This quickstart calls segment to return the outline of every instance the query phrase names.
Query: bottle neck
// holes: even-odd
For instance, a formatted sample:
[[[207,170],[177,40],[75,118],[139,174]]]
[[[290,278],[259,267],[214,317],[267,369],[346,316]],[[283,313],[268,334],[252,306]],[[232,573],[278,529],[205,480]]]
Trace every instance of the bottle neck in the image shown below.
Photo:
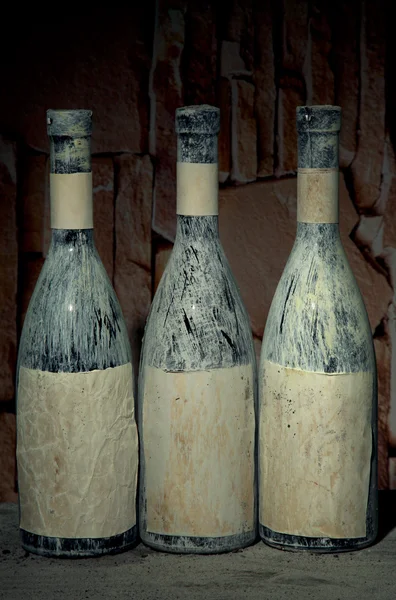
[[[86,250],[95,249],[94,234],[92,229],[78,230],[54,229],[52,231],[51,246],[51,251],[56,251],[60,249],[64,250],[66,249],[71,257],[73,252],[78,252],[84,248]]]
[[[338,131],[316,131],[307,130],[298,132],[298,163],[297,186],[297,222],[302,223],[329,223],[338,224],[339,218],[339,179],[338,156]]]
[[[178,134],[177,171],[177,214],[187,216],[213,216],[218,215],[218,135],[212,135],[191,133],[191,134]]]
[[[175,245],[187,245],[196,242],[203,243],[209,246],[211,242],[217,243],[219,238],[218,220],[218,216],[214,215],[208,216],[193,216],[177,215],[177,223]]]
[[[50,160],[51,168],[50,177],[51,223],[52,229],[65,230],[86,230],[93,229],[92,180],[90,136],[83,137],[53,136],[50,139]]]

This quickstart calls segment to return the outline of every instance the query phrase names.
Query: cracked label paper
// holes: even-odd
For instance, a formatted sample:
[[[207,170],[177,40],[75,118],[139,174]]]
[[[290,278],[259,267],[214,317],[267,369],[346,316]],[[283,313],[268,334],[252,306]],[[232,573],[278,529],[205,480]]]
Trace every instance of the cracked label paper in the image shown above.
[[[368,372],[329,374],[288,368],[265,360],[260,415],[260,523],[274,531],[287,534],[312,537],[357,538],[366,536],[366,518],[370,479],[372,444],[371,420],[373,396],[373,374]]]
[[[131,363],[116,367],[84,373],[53,373],[21,367],[19,374],[17,423],[18,427],[17,457],[20,488],[20,528],[42,536],[72,538],[97,538],[108,537],[125,532],[136,524],[136,512],[135,508],[138,458],[138,441],[134,413]]]
[[[183,373],[167,372],[154,367],[145,367],[143,410],[143,439],[147,509],[147,528],[149,532],[168,535],[218,537],[251,531],[254,526],[254,440],[255,430],[253,369],[250,364],[228,368]]]

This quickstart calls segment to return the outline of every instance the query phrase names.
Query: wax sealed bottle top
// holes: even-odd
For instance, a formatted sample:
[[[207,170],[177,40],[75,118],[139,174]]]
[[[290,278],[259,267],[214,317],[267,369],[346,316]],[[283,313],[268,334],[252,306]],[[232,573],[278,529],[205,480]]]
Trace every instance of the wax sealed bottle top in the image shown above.
[[[338,167],[338,136],[341,126],[341,110],[340,106],[324,105],[318,106],[301,106],[296,108],[296,122],[298,134],[298,168],[334,169]]]
[[[91,136],[92,132],[92,110],[49,110],[47,110],[47,132],[50,137],[60,137],[65,136],[75,138],[79,138]]]
[[[183,133],[197,134],[214,135],[218,135],[220,128],[220,111],[217,107],[201,104],[203,105],[197,105],[187,106],[176,109],[176,131],[178,134]]]
[[[178,145],[177,158],[178,162],[205,164],[215,164],[218,160],[218,135],[220,128],[220,110],[216,107],[202,104],[182,107],[176,110],[175,127],[178,137]]]
[[[308,131],[313,132],[317,131],[324,132],[336,132],[340,131],[341,125],[341,107],[330,105],[321,105],[317,106],[300,106],[296,108],[297,130],[300,132]]]

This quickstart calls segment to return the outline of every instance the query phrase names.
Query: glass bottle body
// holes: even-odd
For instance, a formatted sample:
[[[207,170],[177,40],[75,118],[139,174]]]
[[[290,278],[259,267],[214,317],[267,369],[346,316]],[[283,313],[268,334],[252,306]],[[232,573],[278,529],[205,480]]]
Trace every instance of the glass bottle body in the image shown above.
[[[141,360],[139,383],[140,470],[140,535],[145,544],[171,552],[202,553],[225,552],[252,543],[256,536],[255,459],[255,426],[256,364],[249,320],[218,237],[218,216],[178,216],[177,233],[174,248],[155,296],[145,330]]]
[[[285,549],[307,549],[311,551],[332,552],[362,548],[373,542],[377,533],[377,382],[376,365],[370,325],[360,292],[341,243],[337,223],[303,223],[299,222],[294,247],[277,288],[268,317],[264,335],[260,366],[260,509],[259,530],[261,538],[268,544]],[[277,467],[284,461],[289,462],[289,470]]]
[[[23,547],[28,551],[47,556],[62,557],[95,556],[119,551],[131,546],[137,537],[136,512],[136,488],[138,455],[136,423],[134,417],[133,378],[130,347],[126,327],[117,298],[94,245],[93,228],[91,157],[90,153],[91,111],[47,111],[50,145],[51,168],[50,181],[52,242],[29,305],[23,327],[18,355],[17,378],[17,457],[20,527]]]

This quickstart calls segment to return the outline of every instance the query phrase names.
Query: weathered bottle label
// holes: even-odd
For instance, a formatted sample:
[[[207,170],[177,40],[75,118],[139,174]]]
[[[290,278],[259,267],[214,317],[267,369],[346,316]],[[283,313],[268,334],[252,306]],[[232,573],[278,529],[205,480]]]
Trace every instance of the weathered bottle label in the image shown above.
[[[254,444],[255,426],[254,403],[254,378],[252,365],[245,365],[207,371],[177,373],[164,371],[154,367],[146,367],[144,374],[143,407],[143,440],[144,468],[143,483],[147,500],[147,531],[165,535],[186,536],[219,537],[248,532],[254,528]]]
[[[339,188],[339,172],[338,168],[299,168],[297,180],[297,221],[308,223],[338,223],[339,217],[339,204],[338,200]]]
[[[92,184],[92,172],[87,173],[60,174],[50,173],[51,219],[51,228],[56,229],[93,229],[93,223]]]
[[[218,214],[218,163],[207,163],[177,162],[177,214],[188,216],[206,216]]]
[[[262,368],[260,420],[260,523],[271,530],[285,534],[312,537],[357,538],[366,536],[366,518],[370,479],[372,447],[372,433],[371,426],[373,395],[373,372],[365,372],[329,374],[292,369],[265,360]]]
[[[110,537],[124,532],[136,525],[136,496],[138,453],[137,429],[134,418],[134,405],[132,385],[132,367],[130,363],[118,367],[83,373],[53,373],[21,367],[19,373],[17,451],[20,511],[20,527],[28,532],[49,537],[80,538],[97,538]]]

